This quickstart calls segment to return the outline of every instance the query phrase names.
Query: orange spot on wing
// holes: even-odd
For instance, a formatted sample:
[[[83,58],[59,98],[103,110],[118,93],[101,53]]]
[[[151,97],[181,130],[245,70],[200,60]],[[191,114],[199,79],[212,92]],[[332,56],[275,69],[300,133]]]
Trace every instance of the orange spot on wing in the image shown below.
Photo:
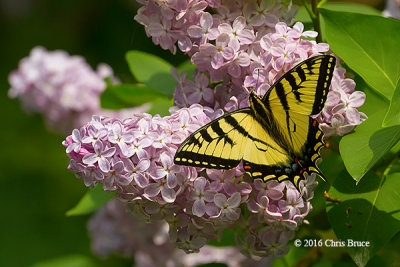
[[[248,170],[252,168],[249,166],[244,166],[244,169]]]
[[[313,122],[313,126],[315,127],[317,122],[316,121],[315,119]]]

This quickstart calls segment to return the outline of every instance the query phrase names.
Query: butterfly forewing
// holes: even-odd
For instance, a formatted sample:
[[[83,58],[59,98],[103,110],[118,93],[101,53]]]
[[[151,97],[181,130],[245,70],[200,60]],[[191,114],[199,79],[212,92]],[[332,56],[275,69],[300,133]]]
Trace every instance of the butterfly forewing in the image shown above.
[[[335,62],[335,58],[331,56],[319,56],[308,59],[295,67],[278,80],[269,90],[262,100],[265,105],[271,112],[280,129],[284,132],[287,139],[294,152],[298,154],[303,152],[306,142],[309,137],[310,126],[309,119],[309,115],[316,114],[321,111],[325,103],[333,73]]]
[[[230,169],[236,167],[239,163],[243,156],[246,144],[248,140],[247,133],[244,129],[251,127],[249,119],[251,111],[250,109],[242,109],[231,113],[229,113],[213,121],[197,130],[182,143],[178,149],[175,156],[175,163],[189,166],[213,168],[220,169]]]

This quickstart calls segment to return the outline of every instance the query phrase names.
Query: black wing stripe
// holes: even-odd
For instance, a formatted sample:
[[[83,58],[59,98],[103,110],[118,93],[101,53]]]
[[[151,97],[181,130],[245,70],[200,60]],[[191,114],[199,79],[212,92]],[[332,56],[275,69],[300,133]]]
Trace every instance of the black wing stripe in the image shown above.
[[[213,139],[208,133],[206,129],[203,129],[200,131],[199,132],[205,141],[210,142],[214,141],[213,140]]]
[[[275,87],[276,89],[277,96],[278,96],[283,107],[285,111],[287,111],[289,110],[289,106],[287,100],[283,85],[281,83],[277,83]]]
[[[217,156],[207,155],[202,156],[197,153],[189,151],[180,151],[179,156],[180,158],[184,158],[191,159],[196,158],[200,160],[198,161],[206,161],[214,164],[218,166],[219,169],[230,169],[236,167],[239,163],[240,160],[235,160],[223,158]],[[194,161],[190,162],[188,162],[190,161],[184,162],[184,165],[197,167],[201,164],[198,164]],[[225,167],[220,167],[223,165]]]
[[[284,89],[283,85],[279,82],[280,83],[277,83],[275,87],[277,95],[285,111],[286,115],[286,125],[289,136],[293,144],[290,128],[289,121],[290,117],[289,112],[289,107]]]
[[[324,57],[320,66],[318,81],[317,85],[316,96],[314,104],[312,110],[312,114],[316,114],[320,112],[323,108],[326,100],[326,96],[331,82],[333,70],[335,65],[332,61],[330,68],[330,75],[327,75],[328,65],[329,67],[329,62],[331,59],[331,57]],[[328,77],[328,80],[326,80],[326,77]],[[327,84],[327,86],[324,85]]]
[[[289,83],[292,88],[292,91],[285,94],[287,95],[291,93],[292,92],[295,96],[296,100],[300,101],[298,102],[302,102],[302,101],[300,97],[301,93],[299,91],[298,93],[299,86],[296,82],[296,80],[294,76],[290,73],[288,73],[285,77],[285,78]]]
[[[296,68],[296,72],[297,72],[301,80],[301,82],[307,81],[306,80],[306,76],[304,70],[300,67],[298,68]]]
[[[212,130],[218,135],[220,136],[224,136],[225,134],[225,133],[221,128],[219,124],[220,123],[215,123],[211,125]]]
[[[314,60],[307,60],[306,62],[307,68],[310,74],[314,74],[313,70]],[[296,69],[297,71],[297,68]]]

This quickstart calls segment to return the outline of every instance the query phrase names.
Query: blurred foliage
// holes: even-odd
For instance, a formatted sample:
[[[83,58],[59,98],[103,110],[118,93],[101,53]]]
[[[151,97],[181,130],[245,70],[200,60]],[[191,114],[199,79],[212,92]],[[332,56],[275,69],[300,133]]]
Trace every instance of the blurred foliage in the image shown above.
[[[66,212],[66,216],[76,216],[89,214],[97,210],[104,205],[111,199],[116,195],[112,192],[105,192],[101,184],[97,184],[93,189],[89,189],[86,193],[74,207]]]

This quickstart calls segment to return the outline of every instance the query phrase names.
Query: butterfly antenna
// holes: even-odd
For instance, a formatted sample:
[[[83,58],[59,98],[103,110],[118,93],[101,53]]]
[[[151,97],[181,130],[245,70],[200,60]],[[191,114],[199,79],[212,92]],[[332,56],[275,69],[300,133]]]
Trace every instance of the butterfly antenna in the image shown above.
[[[175,135],[179,138],[182,139],[182,137],[181,137],[176,133],[173,131],[169,129],[161,129],[165,131],[170,131],[171,133]]]

